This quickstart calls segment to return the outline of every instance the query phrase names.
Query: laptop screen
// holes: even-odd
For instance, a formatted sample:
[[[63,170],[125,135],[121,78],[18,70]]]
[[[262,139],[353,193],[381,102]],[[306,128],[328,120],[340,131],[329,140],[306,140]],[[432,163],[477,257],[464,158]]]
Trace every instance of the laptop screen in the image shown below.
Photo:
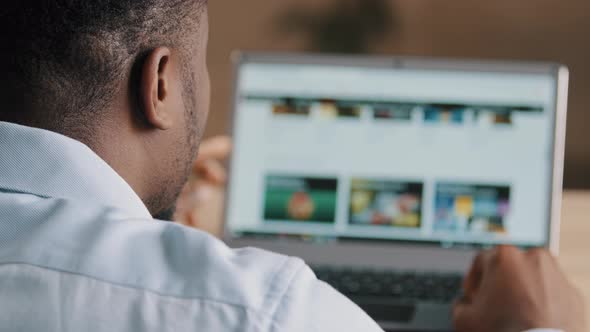
[[[556,88],[554,75],[459,70],[411,69],[337,65],[261,63],[247,62],[239,66],[234,124],[235,149],[232,161],[226,228],[233,237],[298,238],[305,240],[366,241],[397,241],[440,244],[445,246],[486,245],[506,243],[528,246],[541,246],[547,244],[549,231]]]

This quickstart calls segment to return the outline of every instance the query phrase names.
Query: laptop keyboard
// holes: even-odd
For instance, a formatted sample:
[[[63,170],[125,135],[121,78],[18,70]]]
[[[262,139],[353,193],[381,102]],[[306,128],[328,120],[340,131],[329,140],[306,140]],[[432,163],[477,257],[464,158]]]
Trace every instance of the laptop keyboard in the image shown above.
[[[462,275],[447,273],[431,273],[384,270],[355,270],[347,268],[338,268],[323,266],[313,266],[312,268],[320,280],[324,281],[353,300],[361,298],[386,299],[394,299],[398,302],[405,302],[409,303],[424,302],[448,304],[452,302],[460,293],[462,282]]]

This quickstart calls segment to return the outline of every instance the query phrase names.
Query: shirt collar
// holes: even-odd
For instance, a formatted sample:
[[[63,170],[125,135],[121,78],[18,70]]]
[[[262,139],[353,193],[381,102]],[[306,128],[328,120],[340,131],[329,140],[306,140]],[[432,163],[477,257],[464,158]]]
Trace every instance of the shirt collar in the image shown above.
[[[131,218],[152,219],[151,215],[141,200],[129,185],[104,161],[89,148],[82,143],[51,131],[28,127],[0,121],[0,190],[33,194],[38,196],[76,200],[82,200],[123,210]]]

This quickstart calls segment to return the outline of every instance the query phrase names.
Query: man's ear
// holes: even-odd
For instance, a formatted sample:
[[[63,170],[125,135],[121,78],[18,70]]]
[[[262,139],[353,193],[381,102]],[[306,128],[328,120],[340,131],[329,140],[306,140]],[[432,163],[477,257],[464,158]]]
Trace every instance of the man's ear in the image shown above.
[[[171,60],[171,51],[166,47],[158,47],[149,52],[145,60],[141,69],[141,79],[139,89],[142,111],[149,124],[156,128],[163,130],[173,127],[174,117],[171,113],[173,109],[169,106],[172,81],[174,76]]]

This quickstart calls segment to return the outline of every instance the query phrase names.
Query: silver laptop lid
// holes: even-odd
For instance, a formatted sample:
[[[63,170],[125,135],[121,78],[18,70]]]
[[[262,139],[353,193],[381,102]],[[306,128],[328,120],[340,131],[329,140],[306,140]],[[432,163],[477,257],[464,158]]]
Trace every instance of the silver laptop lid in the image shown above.
[[[568,72],[562,65],[539,63],[515,63],[405,58],[262,54],[241,54],[236,56],[236,89],[233,125],[234,153],[232,157],[226,216],[226,232],[229,239],[254,239],[259,242],[301,241],[319,243],[378,243],[382,245],[403,243],[448,248],[480,247],[503,243],[525,246],[547,246],[557,251],[558,245]]]

